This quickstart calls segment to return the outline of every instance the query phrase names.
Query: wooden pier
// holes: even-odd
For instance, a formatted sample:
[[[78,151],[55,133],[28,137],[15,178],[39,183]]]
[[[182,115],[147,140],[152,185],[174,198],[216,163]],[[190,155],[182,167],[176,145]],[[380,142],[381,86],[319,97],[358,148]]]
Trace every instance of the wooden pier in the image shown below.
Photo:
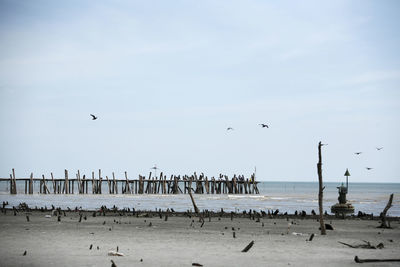
[[[220,174],[218,178],[211,177],[210,179],[202,174],[197,177],[197,174],[180,176],[171,175],[169,179],[161,172],[159,176],[152,176],[151,171],[148,177],[139,175],[139,179],[130,179],[125,171],[123,179],[116,179],[114,172],[111,177],[103,176],[100,169],[96,178],[95,172],[91,172],[91,177],[81,176],[79,169],[74,178],[69,178],[69,172],[65,169],[64,178],[54,178],[53,173],[50,174],[50,178],[46,178],[44,174],[40,177],[34,177],[33,173],[27,178],[16,178],[14,169],[13,168],[9,178],[0,178],[0,182],[5,182],[9,183],[9,190],[10,194],[18,194],[17,185],[25,184],[24,191],[25,194],[33,194],[35,187],[38,188],[40,194],[137,194],[187,194],[189,189],[196,194],[260,194],[257,186],[258,182],[255,181],[255,174],[252,174],[250,178],[246,178],[242,175],[237,176],[235,175],[230,179],[225,175]]]

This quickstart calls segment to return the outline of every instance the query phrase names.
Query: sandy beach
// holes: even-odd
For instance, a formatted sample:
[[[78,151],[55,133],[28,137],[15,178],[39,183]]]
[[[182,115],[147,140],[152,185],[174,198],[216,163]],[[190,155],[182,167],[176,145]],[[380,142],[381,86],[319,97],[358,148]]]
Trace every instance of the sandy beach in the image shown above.
[[[203,227],[197,217],[170,214],[167,220],[155,213],[142,213],[138,217],[131,214],[120,215],[109,211],[105,216],[93,216],[93,212],[82,212],[81,223],[79,212],[67,212],[61,215],[59,222],[57,216],[52,216],[50,211],[41,212],[37,211],[29,212],[29,223],[26,217],[26,212],[19,212],[14,217],[13,210],[8,210],[6,214],[0,213],[0,266],[111,266],[112,259],[117,266],[192,266],[193,262],[206,266],[353,266],[361,265],[353,260],[356,255],[360,258],[399,258],[400,241],[399,220],[392,221],[391,225],[393,229],[378,229],[379,220],[349,219],[344,220],[327,218],[325,222],[331,224],[335,230],[329,230],[326,236],[319,235],[319,222],[314,218],[280,218],[262,217],[259,221],[244,217],[231,219],[229,215],[206,218]],[[353,248],[343,245],[338,241],[353,245],[366,244],[362,240],[369,241],[372,245],[385,244],[383,249],[373,249]],[[385,262],[381,263],[366,263],[360,264],[367,266],[398,266],[399,262]],[[240,252],[254,239],[254,246],[246,253]],[[109,251],[118,251],[124,256],[108,256]],[[307,241],[312,233],[316,234],[312,241]]]

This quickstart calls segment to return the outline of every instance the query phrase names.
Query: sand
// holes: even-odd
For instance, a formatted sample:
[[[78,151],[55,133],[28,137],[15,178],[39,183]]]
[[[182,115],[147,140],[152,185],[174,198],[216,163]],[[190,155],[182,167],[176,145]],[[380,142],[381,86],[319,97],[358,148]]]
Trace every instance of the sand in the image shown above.
[[[111,266],[111,259],[119,266],[192,266],[192,263],[199,263],[205,266],[360,266],[354,260],[355,254],[362,258],[400,258],[400,226],[399,219],[391,223],[392,229],[382,229],[376,228],[380,223],[376,220],[346,219],[348,220],[328,219],[325,223],[331,223],[335,230],[328,231],[326,236],[319,235],[319,223],[316,219],[286,218],[261,218],[260,222],[247,218],[213,217],[210,223],[207,217],[202,228],[197,218],[169,216],[168,221],[155,215],[150,217],[120,216],[116,214],[92,217],[92,212],[82,213],[88,217],[79,222],[79,215],[75,212],[67,212],[58,223],[57,216],[48,218],[51,212],[34,211],[30,213],[30,222],[26,220],[25,212],[19,212],[15,217],[10,209],[6,215],[0,213],[0,266]],[[340,241],[354,245],[362,244],[364,239],[374,245],[382,243],[386,246],[382,249],[354,249],[338,243]],[[400,262],[389,262],[387,263],[363,263],[364,266],[399,266]],[[255,244],[246,254],[240,251],[253,239]],[[108,251],[116,251],[117,247],[124,256],[109,256]],[[312,241],[306,241],[312,233],[316,234]],[[288,223],[292,223],[288,232]],[[232,237],[235,231],[236,238]]]

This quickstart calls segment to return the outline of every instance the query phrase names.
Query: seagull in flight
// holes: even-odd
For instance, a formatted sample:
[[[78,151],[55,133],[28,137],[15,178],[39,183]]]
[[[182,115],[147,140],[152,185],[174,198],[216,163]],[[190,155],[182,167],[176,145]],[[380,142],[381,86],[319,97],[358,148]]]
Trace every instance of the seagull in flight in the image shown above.
[[[362,152],[355,152],[354,154],[358,155],[362,154]]]
[[[89,115],[92,116],[92,120],[94,120],[98,119],[98,117],[92,114]]]
[[[383,147],[377,147],[375,148],[379,151],[383,149]]]
[[[228,127],[227,130],[227,131],[231,130],[235,130],[231,127]]]
[[[374,168],[366,167],[367,170],[372,170]]]
[[[262,126],[262,128],[266,128],[264,127],[268,128],[270,127],[266,124],[260,123],[262,124],[258,124]]]
[[[156,165],[153,167],[149,169],[154,169],[155,170],[159,169]]]

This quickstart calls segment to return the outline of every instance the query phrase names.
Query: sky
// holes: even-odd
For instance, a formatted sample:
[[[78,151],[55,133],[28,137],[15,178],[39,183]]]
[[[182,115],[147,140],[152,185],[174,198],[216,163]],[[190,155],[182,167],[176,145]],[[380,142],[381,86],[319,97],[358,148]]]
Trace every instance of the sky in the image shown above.
[[[130,178],[147,175],[155,164],[167,175],[203,173],[208,176],[242,174],[249,177],[256,167],[257,179],[264,181],[317,181],[318,142],[328,143],[322,149],[324,181],[342,182],[346,168],[350,171],[350,182],[400,182],[400,32],[400,1],[132,1],[0,1],[0,177],[8,177],[13,167],[18,177],[28,177],[32,171],[36,177],[52,173],[61,178],[67,168],[73,177],[78,170],[87,175],[102,168],[103,176],[114,174],[121,179],[125,170]],[[267,123],[270,128],[261,128],[260,123]],[[92,122],[90,113],[99,117]]]

